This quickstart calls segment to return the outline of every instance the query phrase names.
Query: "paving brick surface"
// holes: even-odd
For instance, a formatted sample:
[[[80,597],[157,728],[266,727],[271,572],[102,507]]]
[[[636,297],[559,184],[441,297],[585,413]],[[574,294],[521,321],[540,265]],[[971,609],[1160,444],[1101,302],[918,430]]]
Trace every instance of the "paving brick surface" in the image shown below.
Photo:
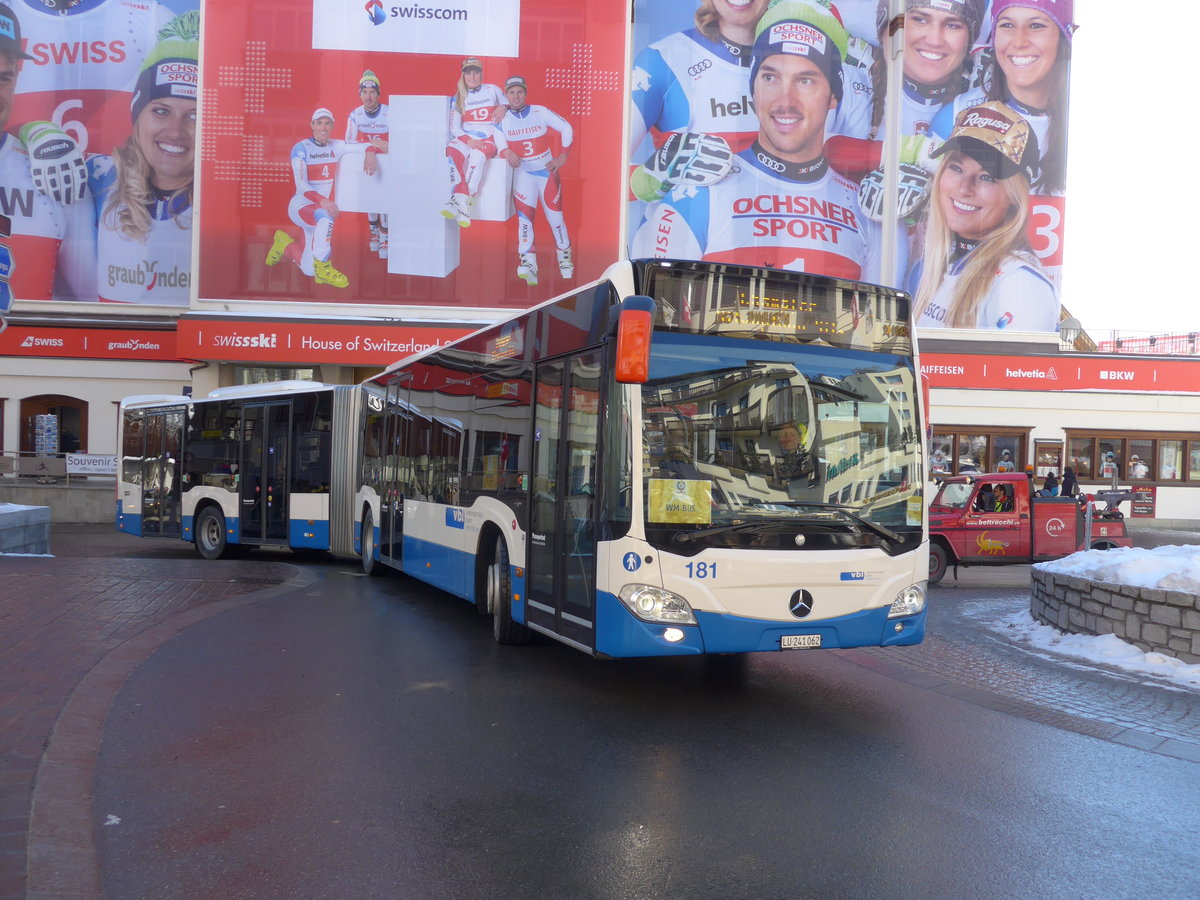
[[[205,561],[181,542],[159,543],[119,534],[108,526],[67,526],[54,526],[51,537],[52,557],[0,556],[0,899],[25,897],[26,854],[32,795],[39,764],[60,712],[83,677],[107,655],[144,630],[184,611],[282,583],[295,571],[288,564],[258,560]]]

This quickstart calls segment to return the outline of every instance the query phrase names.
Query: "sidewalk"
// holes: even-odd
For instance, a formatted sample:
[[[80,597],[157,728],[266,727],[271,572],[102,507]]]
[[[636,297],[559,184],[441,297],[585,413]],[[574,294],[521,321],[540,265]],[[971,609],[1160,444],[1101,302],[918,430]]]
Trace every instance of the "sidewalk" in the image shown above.
[[[84,677],[109,654],[152,627],[182,613],[280,584],[292,578],[296,570],[287,563],[261,560],[206,561],[199,558],[189,543],[145,540],[118,533],[111,525],[54,525],[50,534],[53,558],[0,556],[0,900],[25,897],[29,827],[38,769],[61,712]]]

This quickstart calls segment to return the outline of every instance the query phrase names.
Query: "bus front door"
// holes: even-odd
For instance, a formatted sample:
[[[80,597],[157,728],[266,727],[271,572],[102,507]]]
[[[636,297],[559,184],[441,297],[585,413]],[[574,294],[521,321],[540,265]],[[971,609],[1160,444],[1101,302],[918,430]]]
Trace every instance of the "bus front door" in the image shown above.
[[[589,352],[571,359],[539,365],[535,399],[535,427],[533,448],[530,535],[527,579],[528,597],[526,624],[554,633],[587,650],[594,648],[596,567],[595,546],[595,490],[601,353]]]
[[[245,543],[288,543],[288,502],[287,461],[289,457],[290,405],[286,401],[264,404],[246,404],[243,413],[243,459],[241,465],[241,540]]]
[[[142,536],[180,536],[180,503],[181,489],[179,467],[184,415],[183,410],[170,410],[163,412],[150,412],[145,417],[145,444],[143,458]]]

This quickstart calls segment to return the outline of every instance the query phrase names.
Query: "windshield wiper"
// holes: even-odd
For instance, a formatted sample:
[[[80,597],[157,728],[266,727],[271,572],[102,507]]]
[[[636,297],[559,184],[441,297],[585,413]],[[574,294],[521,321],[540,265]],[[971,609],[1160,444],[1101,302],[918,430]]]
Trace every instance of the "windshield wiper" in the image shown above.
[[[769,521],[748,521],[716,526],[693,531],[678,531],[672,536],[675,541],[681,543],[687,543],[702,538],[723,533],[752,530],[769,526],[777,526],[781,523],[778,519]]]
[[[772,504],[791,507],[819,509],[834,512],[847,518],[895,544],[900,544],[904,542],[904,538],[885,526],[871,521],[855,512],[853,508],[844,505],[813,501],[790,500],[788,501],[772,501]]]

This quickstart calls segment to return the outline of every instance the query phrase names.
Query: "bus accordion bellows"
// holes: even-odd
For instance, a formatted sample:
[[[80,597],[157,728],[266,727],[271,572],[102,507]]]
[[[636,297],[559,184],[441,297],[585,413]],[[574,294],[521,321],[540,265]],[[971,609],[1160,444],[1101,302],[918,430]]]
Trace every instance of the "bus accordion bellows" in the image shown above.
[[[203,557],[216,558],[250,545],[279,545],[358,556],[366,573],[403,572],[475,604],[501,643],[522,643],[535,631],[601,658],[916,644],[924,638],[928,543],[923,487],[923,412],[909,297],[892,289],[815,275],[708,262],[633,259],[612,265],[601,280],[392,366],[355,387],[296,382],[219,389],[206,399],[137,397],[122,403],[117,519],[121,531],[193,541]]]

